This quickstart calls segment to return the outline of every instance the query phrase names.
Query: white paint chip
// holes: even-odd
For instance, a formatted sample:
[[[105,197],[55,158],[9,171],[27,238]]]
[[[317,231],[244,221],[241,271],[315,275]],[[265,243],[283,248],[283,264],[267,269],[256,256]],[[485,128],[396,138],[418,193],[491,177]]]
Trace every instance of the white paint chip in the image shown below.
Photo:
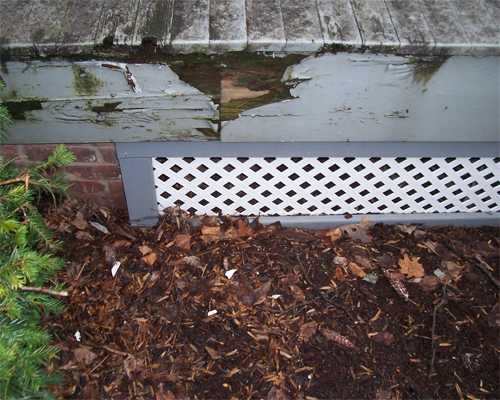
[[[208,312],[207,315],[210,316],[217,314],[217,310],[212,310]]]
[[[81,335],[79,331],[77,331],[74,335],[75,338],[77,342],[80,342],[81,340]]]
[[[121,264],[121,262],[117,261],[116,261],[111,270],[111,273],[113,277],[115,276]]]
[[[232,269],[230,270],[229,270],[225,272],[225,276],[229,279],[231,279],[234,274],[237,270],[236,269]]]

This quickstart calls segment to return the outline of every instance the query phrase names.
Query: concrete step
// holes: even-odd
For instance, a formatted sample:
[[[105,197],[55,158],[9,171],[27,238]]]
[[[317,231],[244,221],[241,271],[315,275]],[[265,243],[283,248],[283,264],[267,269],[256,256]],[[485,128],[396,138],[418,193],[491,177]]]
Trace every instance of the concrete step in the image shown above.
[[[0,42],[3,53],[18,55],[63,55],[90,54],[98,45],[103,51],[111,45],[129,47],[155,45],[152,50],[173,53],[225,53],[235,51],[258,51],[316,53],[324,46],[335,46],[350,50],[403,54],[434,55],[450,55],[467,54],[479,56],[500,54],[500,3],[496,0],[234,0],[53,0],[0,0]]]

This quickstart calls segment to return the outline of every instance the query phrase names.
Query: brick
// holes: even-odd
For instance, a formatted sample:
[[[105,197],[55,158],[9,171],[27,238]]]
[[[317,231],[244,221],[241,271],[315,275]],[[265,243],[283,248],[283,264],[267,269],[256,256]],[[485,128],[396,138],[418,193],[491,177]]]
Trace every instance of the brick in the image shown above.
[[[106,144],[106,147],[101,144],[99,149],[104,162],[108,163],[117,164],[118,164],[118,160],[116,152],[116,148],[114,144]]]
[[[110,181],[108,182],[110,195],[122,196],[126,195],[124,193],[124,188],[123,183],[121,180],[118,180],[114,181]]]
[[[124,196],[112,196],[114,195],[107,197],[107,205],[113,207],[121,209],[127,209],[127,205],[126,200]]]
[[[81,145],[83,146],[68,146],[68,150],[69,150],[75,154],[76,160],[75,162],[91,163],[95,163],[99,161],[98,160],[96,153],[96,149],[91,146]]]
[[[1,145],[0,148],[0,155],[6,157],[6,159],[11,160],[15,158],[19,157],[19,153],[18,146],[14,145]]]
[[[40,162],[45,161],[47,158],[53,151],[57,147],[54,145],[27,145],[26,148],[26,154],[29,161]]]
[[[106,187],[103,183],[96,181],[80,181],[79,184],[79,191],[86,194],[97,193],[101,194],[107,192]]]
[[[115,179],[120,178],[120,169],[118,165],[93,165],[89,166],[83,165],[69,165],[65,168],[68,174],[72,174],[74,178],[82,180],[104,180]]]

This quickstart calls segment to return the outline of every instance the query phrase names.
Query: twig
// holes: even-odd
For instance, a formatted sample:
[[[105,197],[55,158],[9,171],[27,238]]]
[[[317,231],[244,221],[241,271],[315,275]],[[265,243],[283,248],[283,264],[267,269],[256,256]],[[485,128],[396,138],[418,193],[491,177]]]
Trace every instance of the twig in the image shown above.
[[[307,282],[319,295],[324,301],[341,310],[344,311],[351,320],[356,323],[357,321],[345,307],[333,301],[326,297],[324,293],[311,281],[303,265],[300,260],[300,259],[297,253],[296,257],[299,263],[302,272]]]
[[[447,297],[446,284],[444,284],[443,289],[443,296],[440,302],[434,307],[433,314],[433,319],[431,335],[431,340],[432,356],[430,368],[430,373],[433,374],[434,372],[434,367],[436,354],[435,337],[435,333],[436,321],[437,311],[445,302]]]
[[[39,287],[23,286],[19,290],[31,292],[36,292],[48,294],[54,296],[60,296],[65,297],[69,296],[67,291],[57,291],[43,288]]]

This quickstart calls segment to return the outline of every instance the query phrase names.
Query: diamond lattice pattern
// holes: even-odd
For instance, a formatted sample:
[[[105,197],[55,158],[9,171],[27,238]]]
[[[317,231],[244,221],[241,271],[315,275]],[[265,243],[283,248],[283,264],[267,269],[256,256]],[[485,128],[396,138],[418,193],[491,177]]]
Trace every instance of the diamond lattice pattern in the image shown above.
[[[327,157],[186,157],[182,158],[154,158],[153,163],[157,198],[160,210],[177,205],[186,210],[201,214],[285,215],[331,215],[349,213],[415,213],[456,212],[491,212],[500,211],[500,158],[369,158],[353,157],[349,158]]]

